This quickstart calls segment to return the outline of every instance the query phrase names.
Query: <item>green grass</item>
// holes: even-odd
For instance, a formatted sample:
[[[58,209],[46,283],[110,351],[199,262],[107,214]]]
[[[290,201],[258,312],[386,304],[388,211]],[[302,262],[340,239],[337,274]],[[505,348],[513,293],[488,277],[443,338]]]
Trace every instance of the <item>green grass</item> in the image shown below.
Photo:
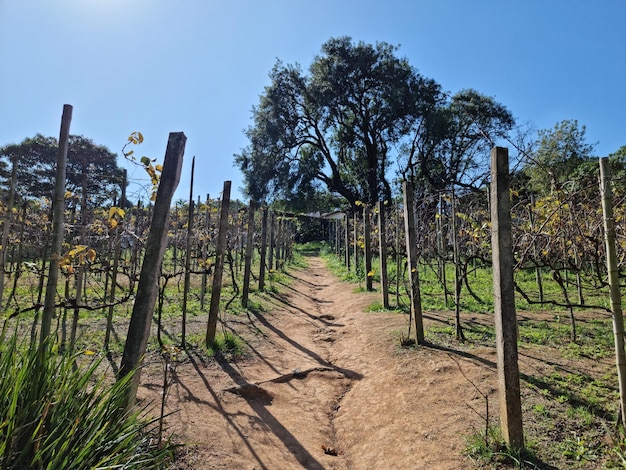
[[[209,356],[214,356],[218,354],[231,358],[236,357],[243,357],[246,353],[246,349],[245,342],[237,335],[229,331],[225,331],[216,334],[213,344],[207,351]]]

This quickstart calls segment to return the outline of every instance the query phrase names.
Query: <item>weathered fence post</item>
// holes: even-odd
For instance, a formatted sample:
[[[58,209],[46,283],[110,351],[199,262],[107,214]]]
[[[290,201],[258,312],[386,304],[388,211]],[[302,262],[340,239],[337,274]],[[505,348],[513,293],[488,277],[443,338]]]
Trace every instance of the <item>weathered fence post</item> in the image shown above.
[[[367,291],[373,291],[372,261],[371,236],[370,209],[368,205],[363,205],[363,212],[364,242],[364,246],[365,254],[364,258],[365,262],[366,288]]]
[[[185,256],[184,271],[184,280],[183,299],[181,309],[181,347],[185,350],[187,346],[186,337],[186,329],[188,306],[188,298],[191,285],[191,251],[194,220],[194,206],[193,195],[195,164],[195,155],[192,160],[189,197],[188,204],[188,213]]]
[[[351,268],[351,264],[350,241],[350,220],[347,210],[344,216],[345,227],[344,236],[345,252],[345,256],[344,260],[347,271],[349,272]]]
[[[503,436],[508,445],[516,449],[524,448],[517,347],[517,324],[515,306],[513,267],[514,263],[512,248],[508,155],[508,148],[494,147],[491,153],[491,210],[492,232],[494,301],[500,413],[500,420]]]
[[[410,284],[411,312],[414,317],[417,344],[423,344],[425,340],[423,324],[418,261],[418,257],[415,228],[415,218],[413,210],[413,188],[411,182],[403,181],[403,188],[405,232],[406,247]]]
[[[225,181],[223,189],[218,235],[216,247],[216,253],[210,303],[207,331],[205,341],[207,348],[212,347],[215,339],[221,294],[224,265],[224,261],[227,245],[228,220],[229,214],[230,201],[231,181]]]
[[[269,211],[268,207],[264,207],[262,216],[261,237],[260,256],[259,279],[259,290],[264,291],[265,281],[266,264],[267,244],[268,220],[268,215]]]
[[[66,104],[63,109],[56,168],[53,213],[53,226],[51,256],[42,317],[41,336],[42,344],[50,335],[52,320],[54,314],[56,294],[59,274],[59,261],[61,257],[64,231],[65,188],[66,178],[67,157],[69,145],[69,132],[73,107]]]
[[[247,308],[249,295],[250,285],[251,269],[254,240],[255,222],[254,224],[255,208],[255,204],[253,200],[250,200],[248,214],[248,223],[245,255],[244,276],[242,294],[242,307]]]
[[[380,279],[382,302],[383,309],[389,309],[389,295],[387,271],[387,248],[385,218],[385,207],[383,201],[378,201],[377,205],[378,213],[378,224],[379,246],[380,275]]]
[[[104,346],[105,350],[109,350],[110,337],[113,326],[114,305],[117,285],[117,276],[119,268],[119,264],[121,251],[121,233],[119,225],[114,228],[114,244],[113,262],[111,276],[111,288],[109,294],[109,306],[107,316],[107,321],[105,335]],[[123,209],[126,199],[127,170],[125,168],[122,174],[120,208]],[[123,218],[120,224],[123,224]]]
[[[146,351],[158,289],[158,282],[162,261],[167,245],[168,221],[172,197],[179,182],[186,140],[184,132],[170,133],[164,160],[162,173],[158,187],[139,280],[118,377],[122,379],[129,374],[133,375],[126,398],[126,407],[132,407],[140,380],[141,364]]]
[[[611,179],[608,158],[600,158],[600,172],[601,178],[600,187],[601,191],[607,258],[607,264],[608,280],[610,288],[610,303],[611,307],[615,348],[619,390],[620,394],[620,406],[622,425],[626,425],[626,357],[624,341],[624,324],[620,289],[619,270],[616,252],[615,239],[615,221],[613,213]]]
[[[354,254],[354,258],[355,274],[358,275],[359,271],[359,253],[358,248],[359,250],[358,243],[358,211],[355,210],[353,216],[353,238]]]
[[[204,224],[204,235],[201,249],[203,265],[200,290],[200,307],[203,311],[205,307],[205,298],[208,274],[208,262],[207,264],[210,224],[211,208],[210,195],[206,194],[206,204]]]

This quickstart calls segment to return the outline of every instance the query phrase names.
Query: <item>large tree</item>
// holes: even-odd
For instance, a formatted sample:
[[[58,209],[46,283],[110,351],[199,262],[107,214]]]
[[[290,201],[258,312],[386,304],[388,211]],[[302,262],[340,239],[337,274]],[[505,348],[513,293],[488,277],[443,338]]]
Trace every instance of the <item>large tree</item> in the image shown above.
[[[529,161],[524,170],[529,179],[529,186],[532,191],[541,195],[545,195],[560,189],[576,190],[580,183],[581,169],[586,168],[597,167],[597,161],[591,157],[595,146],[586,142],[586,129],[584,125],[580,126],[577,120],[565,120],[558,123],[551,129],[540,130],[533,154],[529,157]]]
[[[409,134],[415,122],[436,105],[442,98],[439,85],[432,80],[424,78],[404,59],[396,57],[397,48],[383,42],[374,46],[360,42],[355,45],[349,37],[332,38],[322,46],[322,54],[316,57],[306,73],[297,65],[285,65],[278,60],[270,74],[271,83],[261,96],[259,105],[253,108],[253,125],[246,132],[250,143],[234,160],[244,174],[247,195],[255,199],[290,199],[297,194],[311,194],[322,188],[341,196],[353,206],[358,200],[370,203],[391,197],[391,188],[388,180],[390,149]]]
[[[117,192],[121,181],[122,170],[117,166],[117,156],[104,146],[98,145],[86,137],[70,135],[67,168],[67,190],[73,193],[82,195],[83,188],[86,188],[89,201],[94,205],[101,205],[106,201],[112,199]],[[56,138],[38,134],[31,138],[27,138],[19,144],[13,144],[0,147],[0,160],[7,163],[3,172],[6,182],[6,169],[10,170],[14,161],[18,163],[18,178],[17,193],[20,197],[28,199],[32,198],[51,197],[54,183],[58,143]]]
[[[485,96],[474,90],[469,89],[461,91],[442,102],[425,114],[422,119],[415,121],[410,143],[406,141],[399,165],[400,171],[405,179],[413,180],[415,187],[427,191],[446,191],[458,186],[468,189],[480,188],[487,179],[489,172],[489,158],[490,150],[497,141],[507,137],[516,122],[508,109],[490,97]]]

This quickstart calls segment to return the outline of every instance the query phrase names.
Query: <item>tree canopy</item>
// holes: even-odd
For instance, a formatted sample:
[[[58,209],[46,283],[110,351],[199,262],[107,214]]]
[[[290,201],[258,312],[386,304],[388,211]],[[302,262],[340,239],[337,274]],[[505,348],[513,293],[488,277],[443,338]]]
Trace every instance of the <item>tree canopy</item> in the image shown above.
[[[563,120],[550,129],[540,130],[530,161],[523,170],[528,178],[528,186],[534,192],[541,195],[546,195],[567,185],[580,185],[580,176],[582,176],[590,169],[592,174],[598,173],[597,162],[592,156],[594,145],[586,142],[586,129],[584,125],[580,126],[577,120]],[[571,186],[570,190],[577,189]]]
[[[513,127],[514,120],[510,112],[492,98],[484,96],[473,90],[464,90],[453,96],[444,93],[435,81],[424,77],[404,59],[396,57],[397,48],[384,42],[369,45],[362,42],[355,43],[347,36],[327,41],[306,72],[298,65],[286,65],[278,60],[270,74],[271,84],[266,87],[252,113],[254,124],[245,131],[250,143],[235,158],[235,163],[243,171],[246,195],[258,200],[280,199],[295,207],[324,191],[340,196],[353,206],[359,201],[371,204],[379,200],[391,200],[391,180],[393,169],[404,179],[437,189],[446,189],[453,185],[480,185],[488,173],[489,148]]]
[[[322,188],[339,195],[353,205],[358,201],[371,203],[379,199],[391,199],[391,187],[388,173],[390,166],[389,149],[404,138],[411,130],[414,122],[442,98],[439,84],[422,76],[405,60],[395,57],[396,47],[383,42],[374,46],[363,43],[354,44],[349,37],[332,38],[322,46],[322,54],[314,58],[307,74],[297,65],[285,65],[278,60],[270,74],[271,83],[260,98],[260,104],[252,109],[254,124],[246,132],[251,143],[234,159],[244,174],[247,195],[258,200],[270,198],[292,199],[309,195]]]
[[[85,137],[72,135],[69,140],[69,146],[67,168],[67,190],[74,194],[82,193],[83,185],[86,189],[89,199],[95,205],[100,205],[105,201],[113,198],[120,184],[122,171],[117,165],[117,156],[104,146],[95,144],[92,140]],[[33,137],[24,139],[21,143],[8,145],[0,147],[0,159],[4,164],[1,171],[6,175],[13,162],[17,162],[18,168],[18,174],[17,193],[23,198],[32,198],[51,197],[54,184],[58,142],[56,138],[38,134]]]
[[[485,96],[472,89],[466,89],[438,102],[436,107],[430,109],[420,119],[415,121],[410,143],[405,143],[399,164],[400,170],[404,179],[412,180],[415,187],[420,187],[424,191],[441,191],[449,190],[456,186],[472,189],[480,188],[485,182],[489,174],[489,154],[496,141],[506,138],[516,122],[508,109],[490,97]]]

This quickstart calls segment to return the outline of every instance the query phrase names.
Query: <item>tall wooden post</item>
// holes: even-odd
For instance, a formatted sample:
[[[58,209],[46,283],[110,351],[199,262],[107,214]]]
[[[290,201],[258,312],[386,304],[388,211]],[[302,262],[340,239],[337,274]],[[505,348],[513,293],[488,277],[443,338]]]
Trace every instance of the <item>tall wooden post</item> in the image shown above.
[[[378,224],[379,246],[380,275],[380,279],[382,302],[383,309],[389,309],[389,295],[387,269],[387,248],[385,220],[385,207],[383,201],[378,201],[377,205],[378,213]]]
[[[65,205],[65,193],[67,158],[69,146],[69,132],[72,116],[73,106],[65,104],[63,109],[56,168],[53,213],[52,243],[51,256],[42,317],[41,338],[42,344],[50,335],[52,320],[54,315],[56,292],[59,274],[59,261],[61,257],[65,223],[64,215]]]
[[[209,233],[210,226],[211,206],[210,195],[206,194],[206,204],[204,224],[204,233],[201,252],[202,254],[203,267],[202,271],[200,291],[200,306],[201,310],[204,310],[205,304],[205,297],[208,274],[208,268],[207,259],[208,255]]]
[[[373,291],[372,266],[371,234],[370,213],[370,209],[368,205],[364,205],[363,214],[364,219],[363,223],[364,231],[365,269],[366,279],[366,291]]]
[[[191,251],[194,226],[194,209],[193,192],[194,184],[195,162],[195,155],[192,159],[190,189],[188,204],[188,212],[185,259],[184,272],[184,280],[183,299],[181,309],[182,316],[181,325],[181,345],[184,350],[187,347],[186,340],[186,328],[188,305],[188,298],[191,285]]]
[[[620,401],[622,425],[626,424],[626,358],[624,336],[624,324],[621,297],[618,262],[616,253],[615,236],[615,222],[613,211],[611,181],[608,158],[600,158],[601,190],[607,260],[608,281],[610,288],[610,302],[612,314],[613,328]]]
[[[213,278],[207,330],[205,341],[207,348],[212,347],[215,339],[221,294],[223,270],[224,270],[224,261],[227,245],[228,221],[230,202],[231,181],[225,181],[223,189],[217,244]]]
[[[126,407],[132,407],[140,380],[141,364],[146,351],[158,289],[158,283],[163,257],[167,246],[168,222],[172,198],[179,182],[186,140],[184,132],[170,133],[156,197],[139,280],[118,377],[121,379],[129,374],[133,374],[127,395]]]
[[[255,226],[254,222],[255,208],[254,200],[250,200],[248,214],[248,221],[246,245],[245,258],[244,275],[242,295],[242,307],[247,308],[250,286],[251,268],[254,240],[254,234]]]
[[[414,318],[416,331],[416,339],[418,344],[422,344],[425,342],[422,311],[420,285],[418,267],[418,257],[416,240],[415,219],[413,208],[413,188],[410,182],[404,181],[403,186],[404,211],[406,248],[410,282],[411,312]]]
[[[358,235],[358,211],[355,210],[353,216],[353,238],[354,254],[354,258],[355,274],[358,275],[359,271],[359,258]]]
[[[104,344],[104,348],[108,351],[111,333],[113,326],[114,305],[117,285],[117,276],[119,268],[119,264],[121,251],[121,228],[119,224],[114,230],[114,244],[113,262],[111,276],[111,288],[109,294],[109,302],[110,304],[107,315],[107,321]],[[120,208],[124,209],[126,198],[127,170],[125,168],[122,174]],[[124,223],[123,218],[120,224]]]
[[[350,223],[350,219],[347,211],[344,216],[345,228],[344,234],[345,254],[345,258],[344,260],[347,271],[349,272],[351,268],[351,263],[350,240],[350,229],[349,231]]]
[[[491,210],[492,232],[494,301],[500,412],[500,420],[503,436],[508,445],[517,449],[523,448],[524,444],[520,392],[517,343],[517,324],[515,306],[513,270],[514,262],[512,248],[508,154],[508,149],[496,146],[491,153]]]
[[[266,265],[267,243],[268,219],[268,214],[269,210],[266,206],[263,209],[261,232],[260,260],[259,277],[259,290],[262,291],[264,290]]]

